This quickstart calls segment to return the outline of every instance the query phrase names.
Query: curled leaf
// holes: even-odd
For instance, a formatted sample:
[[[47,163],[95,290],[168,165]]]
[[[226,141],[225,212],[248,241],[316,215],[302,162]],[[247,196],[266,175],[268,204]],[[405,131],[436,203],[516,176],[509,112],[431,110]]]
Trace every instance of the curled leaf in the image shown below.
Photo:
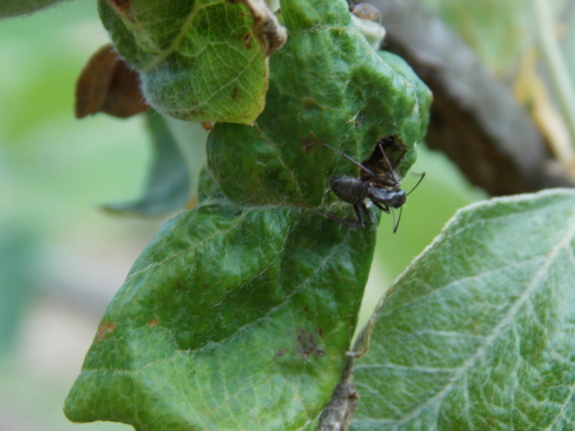
[[[120,118],[126,118],[149,109],[140,90],[140,85],[138,73],[129,67],[115,51],[111,45],[105,45],[94,54],[84,68],[76,84],[76,95],[75,114],[78,119],[101,111]]]

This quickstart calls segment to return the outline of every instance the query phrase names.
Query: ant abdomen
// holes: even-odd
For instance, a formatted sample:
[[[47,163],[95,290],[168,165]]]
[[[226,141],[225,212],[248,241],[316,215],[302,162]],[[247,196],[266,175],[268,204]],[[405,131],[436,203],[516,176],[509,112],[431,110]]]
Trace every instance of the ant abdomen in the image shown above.
[[[353,205],[363,202],[367,197],[368,193],[368,189],[365,182],[358,178],[347,176],[339,176],[331,179],[330,184],[332,191],[342,200]]]

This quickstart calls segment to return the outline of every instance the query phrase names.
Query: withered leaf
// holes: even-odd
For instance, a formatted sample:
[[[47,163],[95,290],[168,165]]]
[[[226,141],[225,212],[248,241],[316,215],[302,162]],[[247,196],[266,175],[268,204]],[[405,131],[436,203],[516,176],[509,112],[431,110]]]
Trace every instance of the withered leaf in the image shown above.
[[[91,57],[81,73],[76,84],[76,95],[75,114],[78,119],[100,112],[104,112],[116,117],[125,118],[132,116],[150,108],[146,103],[140,89],[138,73],[129,67],[115,51],[111,45],[107,44],[102,47]]]

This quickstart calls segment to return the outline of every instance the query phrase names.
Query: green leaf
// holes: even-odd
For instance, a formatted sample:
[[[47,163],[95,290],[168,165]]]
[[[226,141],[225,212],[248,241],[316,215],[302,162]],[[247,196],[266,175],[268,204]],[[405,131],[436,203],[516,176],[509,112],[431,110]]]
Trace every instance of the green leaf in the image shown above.
[[[574,327],[575,293],[575,193],[571,190],[552,190],[533,195],[496,199],[471,206],[459,212],[429,248],[419,257],[396,283],[377,312],[369,352],[355,363],[356,388],[361,394],[360,405],[352,423],[351,430],[539,430],[566,430],[575,428],[575,331]]]
[[[298,429],[310,424],[328,399],[337,379],[353,329],[373,245],[372,233],[340,228],[334,231],[332,222],[310,215],[302,219],[291,209],[242,209],[237,207],[211,204],[186,213],[166,226],[136,263],[122,289],[107,310],[78,380],[70,393],[66,409],[69,418],[76,421],[113,420],[132,424],[138,429],[170,430],[211,429]],[[310,228],[323,227],[323,237],[310,237]],[[294,227],[294,217],[301,219]]]
[[[160,215],[171,211],[184,209],[190,198],[191,188],[191,175],[176,141],[168,127],[165,120],[158,113],[146,113],[150,131],[152,136],[152,142],[154,150],[153,161],[143,197],[132,202],[104,205],[105,209],[113,212],[128,213],[135,213],[143,215]]]
[[[253,1],[197,0],[184,2],[177,0],[159,2],[155,0],[120,2],[113,0],[99,0],[100,15],[117,49],[127,62],[141,73],[143,90],[147,100],[158,112],[181,119],[199,121],[218,121],[251,124],[263,110],[268,82],[267,56],[285,41],[285,32],[263,2]],[[264,7],[254,8],[250,3],[259,3]],[[266,26],[267,33],[260,28],[262,21]]]
[[[333,216],[352,218],[352,205],[339,201],[329,187],[329,179],[335,174],[359,175],[359,169],[339,154],[320,144],[320,140],[332,143],[360,161],[370,156],[380,138],[394,134],[399,147],[392,159],[403,174],[415,160],[415,145],[425,135],[430,99],[429,92],[402,61],[389,54],[377,55],[350,21],[346,1],[292,0],[282,3],[282,18],[291,35],[285,47],[270,58],[270,84],[265,110],[253,126],[218,123],[210,133],[207,144],[208,164],[199,181],[199,206],[168,223],[137,260],[126,281],[107,310],[81,372],[66,401],[65,413],[73,421],[113,420],[133,424],[137,430],[314,430],[344,367],[372,257],[376,228],[356,229],[333,220]]]
[[[61,2],[63,0],[4,0],[0,2],[0,18],[17,16],[32,13]]]

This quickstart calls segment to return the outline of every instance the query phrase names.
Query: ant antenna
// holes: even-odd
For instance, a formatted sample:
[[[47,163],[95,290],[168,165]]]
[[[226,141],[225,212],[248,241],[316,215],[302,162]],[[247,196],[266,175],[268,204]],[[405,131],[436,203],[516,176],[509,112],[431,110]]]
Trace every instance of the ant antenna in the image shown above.
[[[351,162],[371,176],[375,177],[375,174],[369,169],[349,156],[349,155],[319,139],[315,133],[311,132],[318,142],[319,142],[326,147],[336,152],[342,156],[346,159]]]
[[[396,233],[397,230],[401,219],[403,208],[401,205],[398,218],[396,223],[395,216],[395,212],[393,207],[390,208],[392,211],[394,218],[394,226],[393,233]],[[415,186],[406,194],[406,196],[412,193],[419,185],[427,173],[423,172]]]
[[[380,150],[387,169],[390,174],[395,182],[398,183],[400,182],[396,172],[394,168],[393,168],[389,159],[386,154],[381,142],[381,138],[378,142],[378,146]]]
[[[419,185],[422,181],[426,174],[427,173],[423,172],[420,177],[417,183],[416,184],[406,195],[407,196],[413,192]]]
[[[402,213],[402,207],[400,207],[399,215],[396,221],[395,210],[396,209],[392,207],[390,208],[393,215],[394,222],[394,226],[393,233],[395,234],[398,228]]]

